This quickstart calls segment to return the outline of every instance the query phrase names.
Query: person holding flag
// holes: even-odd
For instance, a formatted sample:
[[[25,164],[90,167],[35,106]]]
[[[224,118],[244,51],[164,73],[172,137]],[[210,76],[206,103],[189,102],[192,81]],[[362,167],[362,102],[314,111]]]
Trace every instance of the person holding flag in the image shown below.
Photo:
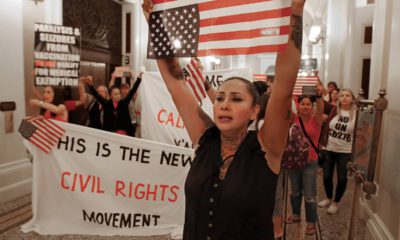
[[[289,34],[289,41],[284,49],[278,53],[276,61],[276,78],[267,108],[263,124],[258,132],[247,130],[249,124],[256,119],[260,108],[258,104],[258,94],[253,84],[249,80],[237,77],[233,77],[223,82],[217,90],[217,95],[213,107],[214,122],[208,116],[200,107],[184,79],[183,73],[176,58],[172,55],[157,59],[157,63],[163,79],[184,122],[190,137],[196,149],[196,156],[190,169],[185,184],[186,207],[183,240],[206,239],[264,239],[274,239],[272,216],[274,207],[277,176],[280,170],[281,159],[285,148],[291,110],[291,97],[299,68],[302,38],[302,17],[305,0],[292,0]],[[154,4],[152,0],[145,0],[142,6],[146,18],[151,25]],[[249,1],[233,1],[244,6]],[[211,1],[211,5],[218,1]],[[220,1],[226,3],[232,1]]]

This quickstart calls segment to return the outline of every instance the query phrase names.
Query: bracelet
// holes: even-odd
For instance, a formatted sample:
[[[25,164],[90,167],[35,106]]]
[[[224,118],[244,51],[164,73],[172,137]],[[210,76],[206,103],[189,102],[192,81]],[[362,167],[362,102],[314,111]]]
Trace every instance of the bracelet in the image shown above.
[[[39,105],[41,108],[44,102],[43,100],[40,100]]]

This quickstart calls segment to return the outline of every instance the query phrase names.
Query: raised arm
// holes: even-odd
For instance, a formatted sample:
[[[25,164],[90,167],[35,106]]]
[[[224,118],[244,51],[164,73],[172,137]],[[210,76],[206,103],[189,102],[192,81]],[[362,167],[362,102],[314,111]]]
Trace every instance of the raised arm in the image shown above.
[[[318,84],[316,88],[317,97],[316,100],[316,104],[317,106],[315,114],[316,121],[317,121],[319,125],[322,125],[323,121],[324,106],[323,95],[323,86],[320,84]]]
[[[98,93],[94,87],[93,84],[93,80],[92,76],[88,76],[85,78],[87,85],[88,83],[89,89],[93,97],[104,106],[105,105],[108,103],[108,100],[104,98],[100,95]]]
[[[61,117],[62,119],[67,120],[68,118],[68,113],[65,106],[62,104],[61,104],[57,106],[51,103],[45,102],[41,100],[37,99],[31,99],[29,103],[31,106],[39,108],[42,108],[55,114]]]
[[[137,78],[134,84],[130,90],[128,94],[123,100],[128,102],[131,101],[131,100],[137,91],[138,88],[142,80],[141,77],[137,77]]]
[[[181,116],[192,142],[196,146],[200,138],[206,129],[213,124],[211,119],[209,117],[200,107],[185,82],[182,70],[178,62],[175,58],[171,57],[172,58],[161,59],[157,59],[158,66],[163,79]],[[145,16],[147,20],[153,8],[153,2],[150,0],[145,0],[142,5]]]
[[[305,0],[292,0],[292,13],[290,23],[291,27],[290,28],[289,42],[285,50],[278,53],[276,61],[275,81],[272,87],[271,94],[268,105],[266,109],[265,120],[258,134],[261,145],[266,152],[266,157],[269,167],[277,174],[280,170],[280,166],[281,160],[286,143],[291,111],[291,106],[292,94],[299,68],[301,55],[302,37],[302,17]]]
[[[79,91],[79,100],[76,100],[75,103],[76,107],[78,107],[85,104],[86,102],[86,96],[85,89],[84,85],[83,78],[80,78],[78,89]]]

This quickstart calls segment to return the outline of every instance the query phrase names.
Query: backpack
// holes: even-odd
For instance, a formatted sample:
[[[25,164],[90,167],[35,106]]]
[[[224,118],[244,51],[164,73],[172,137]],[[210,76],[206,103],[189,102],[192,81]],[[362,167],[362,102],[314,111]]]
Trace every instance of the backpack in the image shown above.
[[[309,151],[310,147],[308,141],[304,135],[303,131],[294,122],[289,129],[289,134],[287,142],[282,159],[281,163],[281,167],[287,169],[304,169],[305,165],[307,164]]]

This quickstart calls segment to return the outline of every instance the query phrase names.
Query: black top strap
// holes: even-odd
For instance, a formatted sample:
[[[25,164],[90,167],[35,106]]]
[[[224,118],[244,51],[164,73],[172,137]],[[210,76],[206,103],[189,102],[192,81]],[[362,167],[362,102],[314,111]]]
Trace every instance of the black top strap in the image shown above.
[[[312,146],[318,155],[319,151],[319,150],[314,143],[307,133],[306,131],[301,117],[299,115],[299,121],[304,134],[308,139],[310,142]]]

